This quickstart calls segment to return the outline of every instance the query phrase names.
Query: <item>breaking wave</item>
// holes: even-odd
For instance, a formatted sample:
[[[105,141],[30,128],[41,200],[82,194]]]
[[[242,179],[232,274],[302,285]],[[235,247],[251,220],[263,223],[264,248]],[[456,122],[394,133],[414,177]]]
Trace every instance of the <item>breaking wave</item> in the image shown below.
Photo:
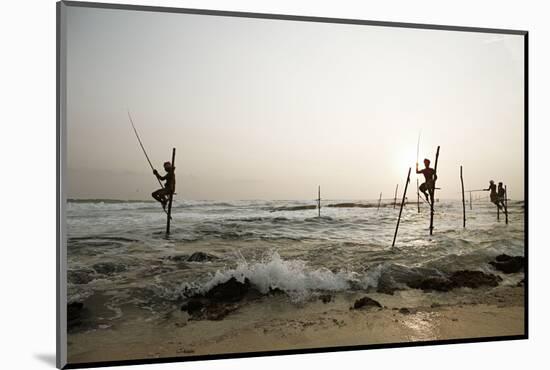
[[[302,300],[308,297],[314,291],[327,291],[331,292],[355,289],[365,289],[376,286],[382,270],[381,264],[364,275],[342,269],[336,272],[323,268],[314,269],[308,266],[307,262],[300,260],[285,260],[276,252],[271,252],[263,261],[250,263],[243,259],[234,269],[217,270],[209,280],[197,289],[196,293],[203,294],[220,284],[224,283],[233,278],[242,283],[248,279],[253,287],[261,293],[266,294],[273,290],[283,291],[294,300]],[[183,286],[189,288],[188,283]]]

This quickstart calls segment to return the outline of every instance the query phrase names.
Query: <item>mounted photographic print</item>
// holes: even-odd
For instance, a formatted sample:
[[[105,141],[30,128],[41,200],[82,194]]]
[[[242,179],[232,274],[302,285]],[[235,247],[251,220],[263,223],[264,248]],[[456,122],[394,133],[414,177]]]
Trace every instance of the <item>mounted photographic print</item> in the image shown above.
[[[58,9],[58,366],[68,368],[470,342],[527,338],[527,31],[504,30],[92,3],[60,2]]]

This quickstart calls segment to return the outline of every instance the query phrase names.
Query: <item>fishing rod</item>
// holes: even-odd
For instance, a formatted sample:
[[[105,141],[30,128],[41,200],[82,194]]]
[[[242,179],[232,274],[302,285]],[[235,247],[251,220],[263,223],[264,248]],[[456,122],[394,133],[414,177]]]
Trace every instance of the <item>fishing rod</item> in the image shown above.
[[[129,110],[127,110],[128,116],[133,129],[141,148],[146,158],[148,163],[153,171],[155,171],[155,170],[144,147],[136,128],[134,124],[131,116]],[[162,189],[164,189],[164,186],[161,181],[156,175],[155,178],[156,177],[158,182]],[[173,219],[163,207],[163,211],[168,215],[171,221]]]
[[[150,160],[141,140],[136,128],[134,124],[131,116],[129,110],[127,112],[131,124],[136,136],[142,150],[152,170],[155,171],[155,170]],[[157,179],[161,187],[164,188],[164,186],[158,177],[157,178]]]

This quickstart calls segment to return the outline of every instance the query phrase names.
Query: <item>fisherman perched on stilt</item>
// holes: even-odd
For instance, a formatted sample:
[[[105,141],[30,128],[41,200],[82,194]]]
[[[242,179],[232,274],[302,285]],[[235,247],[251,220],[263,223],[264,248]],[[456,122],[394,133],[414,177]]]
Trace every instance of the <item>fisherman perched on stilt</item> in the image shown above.
[[[425,168],[420,171],[418,167],[418,163],[416,163],[416,174],[423,174],[425,178],[425,182],[420,185],[419,189],[424,195],[429,204],[431,204],[431,199],[433,199],[435,186],[434,186],[437,176],[434,169],[430,167],[430,160],[426,158],[424,161]]]
[[[505,203],[506,196],[506,192],[502,182],[499,182],[498,184],[497,195],[497,201],[502,210],[503,208],[505,212],[507,211]]]
[[[153,198],[158,201],[162,204],[163,209],[165,209],[169,199],[170,195],[174,193],[175,189],[175,167],[172,167],[170,162],[164,162],[164,168],[166,172],[166,176],[161,176],[155,168],[152,173],[160,180],[165,181],[165,184],[163,188],[159,189],[152,193]]]
[[[490,191],[490,199],[492,203],[493,203],[501,210],[502,208],[499,202],[499,197],[497,191],[497,187],[494,181],[492,180],[490,180],[490,184],[488,188],[486,189],[482,189],[485,191]]]

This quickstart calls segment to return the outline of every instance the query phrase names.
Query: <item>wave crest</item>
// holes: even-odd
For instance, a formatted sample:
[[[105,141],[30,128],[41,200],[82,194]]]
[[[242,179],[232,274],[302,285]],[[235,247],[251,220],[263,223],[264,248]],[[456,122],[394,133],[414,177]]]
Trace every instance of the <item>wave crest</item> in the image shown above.
[[[377,279],[380,275],[380,268],[375,268],[372,273],[361,277],[358,273],[342,270],[334,272],[326,268],[311,269],[304,260],[285,260],[275,251],[261,262],[249,263],[243,259],[235,268],[216,272],[209,281],[201,287],[200,293],[205,293],[216,286],[234,278],[241,283],[248,279],[253,286],[263,294],[267,294],[270,290],[279,290],[283,291],[295,300],[301,300],[306,298],[314,291],[343,291],[359,287],[364,289],[377,284]]]

